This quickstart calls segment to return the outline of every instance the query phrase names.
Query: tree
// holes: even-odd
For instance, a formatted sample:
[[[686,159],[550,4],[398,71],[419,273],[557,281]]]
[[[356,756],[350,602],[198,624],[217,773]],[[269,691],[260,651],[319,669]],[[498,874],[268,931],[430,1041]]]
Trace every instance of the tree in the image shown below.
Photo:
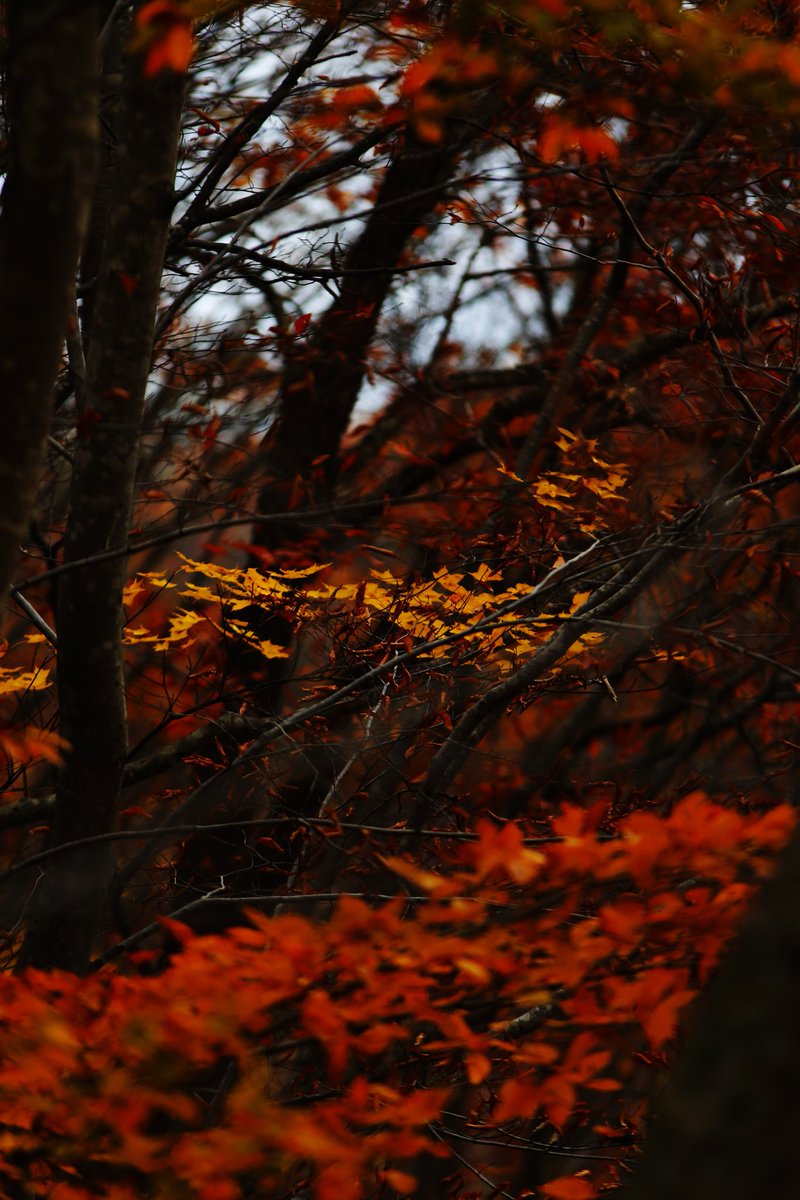
[[[533,1195],[575,1200],[617,1190],[645,1152],[631,1194],[654,1200],[695,1169],[698,1196],[744,1194],[785,1177],[791,1079],[773,1096],[753,1059],[791,1063],[796,845],[793,841],[720,971],[715,964],[793,827],[799,661],[794,538],[798,481],[796,122],[800,97],[800,47],[791,6],[594,3],[225,4],[199,0],[28,6],[5,4],[7,158],[2,217],[1,357],[9,436],[0,453],[8,500],[0,588],[13,580],[3,667],[4,841],[0,1180],[5,1195],[153,1197]],[[695,1027],[645,1134],[684,1008],[700,992]]]

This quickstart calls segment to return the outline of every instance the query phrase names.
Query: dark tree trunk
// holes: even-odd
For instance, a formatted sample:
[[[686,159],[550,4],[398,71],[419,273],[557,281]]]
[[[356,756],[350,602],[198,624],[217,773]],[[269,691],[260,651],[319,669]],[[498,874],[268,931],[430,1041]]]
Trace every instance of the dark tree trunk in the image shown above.
[[[323,316],[309,339],[292,353],[282,391],[276,425],[265,440],[266,483],[259,497],[260,512],[284,511],[292,504],[292,491],[298,483],[312,496],[315,490],[325,494],[335,481],[339,448],[367,372],[367,357],[385,302],[413,233],[430,217],[447,192],[447,185],[472,134],[457,126],[443,145],[422,144],[410,131],[405,134],[405,142],[387,169],[372,211],[361,234],[345,255],[340,295]],[[276,522],[258,527],[254,537],[262,545],[273,549],[294,535],[294,530]]]
[[[119,143],[95,304],[83,409],[79,419],[64,562],[75,561],[127,543],[144,394],[151,366],[153,333],[171,210],[184,81],[182,76],[171,71],[147,78],[140,55],[127,56],[119,118]],[[110,831],[114,824],[128,744],[121,640],[123,619],[122,592],[128,573],[124,556],[66,573],[61,583],[59,599],[59,694],[63,734],[70,746],[58,787],[53,832],[54,845]],[[111,876],[111,850],[91,848],[56,858],[35,897],[32,919],[19,964],[84,970]]]
[[[92,189],[97,129],[96,6],[93,0],[10,0],[1,7],[6,27],[8,167],[0,218],[0,547],[0,607],[5,601],[36,494],[50,420],[52,400]]]
[[[732,947],[693,1011],[686,1044],[659,1100],[646,1141],[643,1159],[625,1200],[751,1200],[759,1195],[775,1200],[794,1200],[797,1190],[795,1141],[800,1123],[800,1035],[798,1031],[798,998],[800,994],[800,836],[795,835],[781,858],[775,875],[763,888]]]

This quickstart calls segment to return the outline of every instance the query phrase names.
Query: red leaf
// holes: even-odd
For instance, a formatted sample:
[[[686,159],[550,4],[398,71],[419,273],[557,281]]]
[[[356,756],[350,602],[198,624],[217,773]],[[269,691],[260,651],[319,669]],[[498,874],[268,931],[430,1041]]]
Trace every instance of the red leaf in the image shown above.
[[[586,1179],[579,1176],[564,1177],[540,1186],[540,1191],[554,1200],[592,1200],[597,1194],[594,1188]]]

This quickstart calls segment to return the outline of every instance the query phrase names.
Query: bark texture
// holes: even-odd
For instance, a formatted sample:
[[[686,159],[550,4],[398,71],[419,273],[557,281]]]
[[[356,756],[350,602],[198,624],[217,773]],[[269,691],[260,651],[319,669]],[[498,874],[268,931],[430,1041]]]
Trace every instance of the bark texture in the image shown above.
[[[53,395],[92,189],[97,127],[96,6],[93,0],[36,0],[10,0],[0,8],[6,25],[8,165],[0,218],[0,568],[0,612],[4,604],[39,483]]]
[[[146,78],[140,56],[130,54],[126,63],[119,118],[119,143],[95,304],[83,410],[80,415],[64,562],[78,560],[127,542],[145,388],[151,367],[153,332],[172,202],[184,79],[173,71]],[[55,845],[105,832],[113,828],[128,745],[121,638],[123,621],[122,590],[128,574],[123,556],[65,574],[59,594],[59,693],[63,734],[70,746],[56,796],[53,840]],[[85,849],[57,859],[40,887],[19,963],[81,971],[86,967],[96,925],[104,903],[111,871],[110,850]]]
[[[719,970],[697,1004],[685,1047],[656,1107],[642,1162],[625,1200],[749,1200],[760,1195],[775,1200],[795,1200],[798,1181],[787,1156],[800,1124],[800,1037],[798,1033],[798,998],[800,994],[800,836],[795,835],[781,858],[776,874],[765,886]]]

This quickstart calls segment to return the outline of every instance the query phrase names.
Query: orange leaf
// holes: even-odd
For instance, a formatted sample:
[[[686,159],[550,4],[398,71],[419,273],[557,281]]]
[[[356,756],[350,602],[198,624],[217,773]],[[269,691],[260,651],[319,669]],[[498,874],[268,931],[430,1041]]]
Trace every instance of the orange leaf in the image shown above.
[[[395,1169],[387,1169],[379,1173],[381,1177],[386,1183],[396,1191],[402,1195],[408,1195],[416,1191],[418,1183],[417,1179],[411,1174]]]
[[[543,120],[539,138],[538,153],[542,161],[551,163],[559,160],[570,150],[581,150],[589,162],[595,162],[602,157],[614,158],[618,156],[618,148],[612,138],[601,127],[577,126],[568,118],[553,114]]]
[[[674,1034],[680,1012],[697,995],[694,990],[685,989],[671,994],[653,1007],[641,1012],[640,1019],[651,1046],[655,1050],[660,1050],[663,1046]]]
[[[153,40],[147,49],[144,68],[146,76],[152,76],[165,69],[183,73],[190,63],[194,46],[191,21],[183,19],[175,19],[163,22],[163,27],[158,29]]]
[[[438,57],[432,54],[413,64],[406,71],[401,87],[401,96],[410,97],[425,87],[437,73],[441,67]]]
[[[540,1090],[529,1081],[521,1078],[512,1078],[504,1082],[501,1086],[498,1093],[498,1103],[493,1114],[493,1121],[498,1125],[517,1118],[532,1118],[536,1113],[540,1105],[541,1095]]]
[[[540,1186],[540,1191],[554,1200],[592,1200],[597,1194],[595,1189],[585,1178],[578,1176],[571,1176],[561,1178]]]
[[[419,887],[423,892],[445,894],[454,890],[453,881],[432,872],[416,866],[405,859],[394,856],[379,856],[378,857],[391,871]]]
[[[56,733],[32,726],[28,726],[18,729],[0,729],[0,749],[17,763],[23,764],[39,759],[58,765],[63,761],[63,751],[69,748],[69,744]]]
[[[471,1084],[478,1084],[483,1082],[488,1075],[491,1069],[491,1061],[487,1056],[473,1052],[465,1055],[465,1062],[467,1077]]]
[[[537,875],[546,862],[546,858],[541,852],[525,847],[521,830],[513,821],[499,827],[488,821],[483,820],[478,823],[477,830],[479,841],[467,849],[466,854],[482,879],[498,868],[516,884],[528,883]]]
[[[334,107],[345,110],[368,109],[373,111],[382,107],[381,99],[372,88],[366,85],[358,85],[338,89],[334,98]]]

